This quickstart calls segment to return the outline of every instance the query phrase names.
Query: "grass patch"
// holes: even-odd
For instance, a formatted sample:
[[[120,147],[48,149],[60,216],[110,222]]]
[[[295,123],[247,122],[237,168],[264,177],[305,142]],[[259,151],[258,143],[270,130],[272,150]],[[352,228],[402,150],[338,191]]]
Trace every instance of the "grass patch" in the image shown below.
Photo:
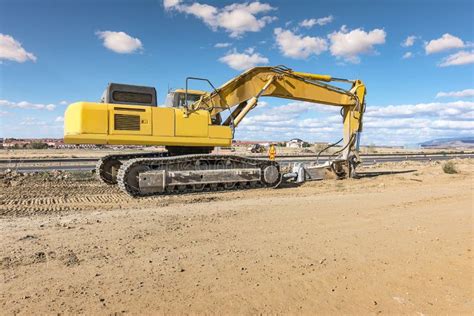
[[[442,170],[443,168],[444,173],[449,174],[454,174],[458,173],[458,171],[454,162],[450,161],[448,161],[442,165]]]
[[[95,174],[93,172],[89,171],[71,171],[67,172],[69,178],[73,180],[80,180],[78,181],[85,180],[91,180],[95,178]]]

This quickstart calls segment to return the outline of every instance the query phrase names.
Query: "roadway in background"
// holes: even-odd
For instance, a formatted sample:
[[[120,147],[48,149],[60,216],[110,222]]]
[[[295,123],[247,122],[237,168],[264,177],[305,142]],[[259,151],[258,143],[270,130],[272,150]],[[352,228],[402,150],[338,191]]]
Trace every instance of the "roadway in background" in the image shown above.
[[[0,159],[0,172],[9,169],[19,172],[40,172],[57,170],[80,171],[90,171],[95,169],[95,165],[98,159],[96,158],[56,158],[34,159]],[[461,159],[474,158],[474,153],[456,152],[458,153],[432,153],[428,154],[422,153],[392,154],[373,154],[361,155],[362,165],[372,165],[376,163],[412,161],[436,161],[447,160],[457,158]],[[317,157],[313,154],[310,155],[304,154],[302,155],[285,155],[277,156],[276,159],[282,165],[286,165],[297,162],[304,163],[308,163],[315,162]],[[330,156],[326,155],[321,155],[318,162],[322,163],[328,160]],[[249,157],[258,158],[267,158],[267,155],[249,155]]]

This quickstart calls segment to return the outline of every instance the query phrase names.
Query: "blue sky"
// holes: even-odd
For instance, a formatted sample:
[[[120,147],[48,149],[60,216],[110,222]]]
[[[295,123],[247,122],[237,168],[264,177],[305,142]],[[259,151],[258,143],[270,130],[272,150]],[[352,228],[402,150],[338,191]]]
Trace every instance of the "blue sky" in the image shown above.
[[[366,144],[408,144],[442,137],[473,136],[474,120],[474,1],[260,1],[224,1],[132,0],[106,1],[0,0],[0,137],[62,137],[62,115],[69,102],[98,100],[108,81],[156,86],[159,102],[163,102],[168,89],[183,87],[185,76],[208,77],[217,87],[247,68],[258,65],[284,65],[299,71],[327,74],[350,79],[360,78],[368,85],[367,110],[362,141]],[[340,139],[341,125],[337,110],[323,106],[266,97],[238,128],[236,139],[281,140],[298,137],[311,141],[330,141]],[[195,88],[208,88],[196,83]]]

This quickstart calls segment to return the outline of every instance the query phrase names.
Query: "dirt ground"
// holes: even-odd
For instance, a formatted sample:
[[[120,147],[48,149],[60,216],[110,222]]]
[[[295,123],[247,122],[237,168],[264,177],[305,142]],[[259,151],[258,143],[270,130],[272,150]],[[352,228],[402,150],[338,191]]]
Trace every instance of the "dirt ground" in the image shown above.
[[[255,314],[259,313],[286,314],[376,314],[380,313],[429,314],[474,314],[473,205],[474,160],[456,160],[457,174],[445,174],[439,162],[386,164],[365,168],[362,179],[355,180],[310,182],[298,187],[210,193],[137,199],[128,198],[115,188],[98,183],[88,175],[58,174],[4,177],[0,182],[0,273],[0,314],[151,314]],[[388,174],[396,170],[408,172]]]

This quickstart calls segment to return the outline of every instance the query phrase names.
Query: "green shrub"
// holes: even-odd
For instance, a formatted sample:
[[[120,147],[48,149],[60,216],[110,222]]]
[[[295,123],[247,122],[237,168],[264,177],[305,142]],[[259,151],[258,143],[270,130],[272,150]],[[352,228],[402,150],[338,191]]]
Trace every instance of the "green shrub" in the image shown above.
[[[33,142],[30,144],[30,148],[35,149],[44,149],[48,148],[48,145],[46,143],[42,142]]]
[[[455,165],[454,162],[450,161],[447,162],[442,165],[442,167],[443,171],[448,174],[454,174],[458,173],[458,170],[457,170]]]

